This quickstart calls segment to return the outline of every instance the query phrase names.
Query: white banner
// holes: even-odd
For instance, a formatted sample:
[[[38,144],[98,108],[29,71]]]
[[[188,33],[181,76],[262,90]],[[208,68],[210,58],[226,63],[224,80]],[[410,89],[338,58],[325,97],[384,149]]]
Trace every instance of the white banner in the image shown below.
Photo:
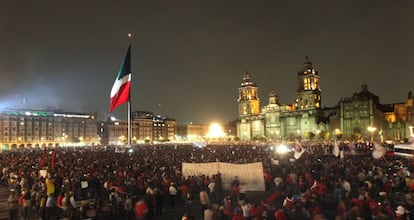
[[[211,163],[182,163],[182,172],[185,177],[190,176],[198,176],[205,175],[210,177],[219,173],[221,174],[222,180],[222,185],[223,189],[229,190],[232,182],[236,177],[244,187],[248,191],[263,191],[265,190],[263,170],[263,166],[261,162],[245,164],[236,164],[217,162]]]

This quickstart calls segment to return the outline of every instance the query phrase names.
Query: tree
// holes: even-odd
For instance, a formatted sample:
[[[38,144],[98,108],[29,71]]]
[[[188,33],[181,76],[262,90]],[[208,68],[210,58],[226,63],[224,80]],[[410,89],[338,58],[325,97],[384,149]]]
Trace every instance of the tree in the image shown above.
[[[312,132],[306,132],[305,134],[305,138],[309,140],[312,140],[315,136],[316,135]]]

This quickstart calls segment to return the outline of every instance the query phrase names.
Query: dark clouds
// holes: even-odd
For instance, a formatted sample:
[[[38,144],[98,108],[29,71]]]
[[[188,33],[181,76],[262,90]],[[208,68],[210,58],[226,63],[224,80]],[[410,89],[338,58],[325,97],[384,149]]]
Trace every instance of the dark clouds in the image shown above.
[[[333,106],[343,97],[347,97],[360,90],[360,84],[367,82],[370,90],[380,96],[382,103],[404,102],[408,92],[413,90],[414,75],[411,70],[414,63],[413,50],[413,35],[414,17],[411,12],[414,8],[412,1],[317,1],[113,1],[9,1],[0,2],[0,71],[2,79],[0,83],[0,106],[19,105],[20,97],[28,97],[27,107],[56,106],[68,111],[97,112],[101,119],[108,115],[109,92],[127,47],[127,32],[134,32],[132,54],[133,82],[133,110],[147,110],[177,118],[179,124],[190,122],[230,121],[237,117],[237,89],[240,84],[242,73],[247,70],[252,73],[253,80],[258,83],[262,105],[267,104],[267,95],[271,89],[275,90],[283,103],[292,103],[295,97],[296,85],[296,73],[301,67],[307,53],[319,71],[323,93],[323,106]],[[121,106],[114,114],[125,118],[126,106]]]

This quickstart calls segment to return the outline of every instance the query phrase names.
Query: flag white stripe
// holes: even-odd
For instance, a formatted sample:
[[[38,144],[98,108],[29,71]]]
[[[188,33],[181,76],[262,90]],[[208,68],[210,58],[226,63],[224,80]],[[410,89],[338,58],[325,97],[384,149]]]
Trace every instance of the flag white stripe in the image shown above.
[[[114,84],[111,90],[111,98],[112,98],[118,93],[121,86],[126,83],[130,81],[131,81],[131,73],[130,73],[126,75],[120,79],[115,80]]]

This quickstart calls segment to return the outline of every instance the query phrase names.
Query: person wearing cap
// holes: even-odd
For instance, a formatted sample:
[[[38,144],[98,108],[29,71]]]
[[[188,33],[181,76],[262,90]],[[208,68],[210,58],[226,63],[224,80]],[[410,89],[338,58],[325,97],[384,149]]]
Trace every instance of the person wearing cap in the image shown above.
[[[405,217],[406,212],[405,208],[403,206],[399,205],[399,207],[398,205],[395,211],[395,220],[402,220],[406,219],[406,215]]]
[[[232,220],[243,220],[242,211],[240,208],[240,207],[237,206],[233,211],[233,215],[231,219]]]

